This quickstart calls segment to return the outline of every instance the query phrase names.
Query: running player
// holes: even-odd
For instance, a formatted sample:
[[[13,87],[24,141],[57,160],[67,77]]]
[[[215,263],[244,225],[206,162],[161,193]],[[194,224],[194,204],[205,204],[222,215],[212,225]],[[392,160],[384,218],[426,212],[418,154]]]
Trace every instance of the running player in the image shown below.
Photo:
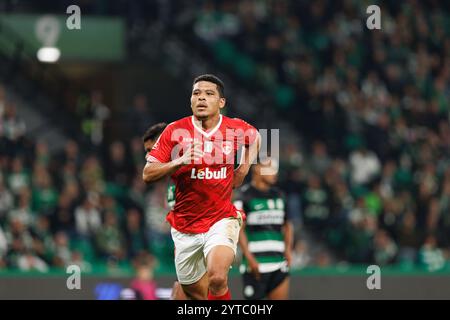
[[[232,188],[240,185],[248,172],[251,164],[256,157],[259,147],[260,136],[255,128],[242,120],[221,115],[220,110],[225,107],[224,86],[220,79],[212,75],[203,75],[194,79],[191,97],[192,116],[183,118],[168,125],[159,138],[146,158],[147,163],[143,171],[143,181],[154,182],[170,174],[176,185],[175,196],[176,200],[174,208],[169,212],[167,219],[172,227],[172,235],[175,245],[175,265],[178,279],[187,297],[193,299],[230,300],[231,296],[228,286],[228,272],[235,257],[242,217],[240,212],[234,207],[231,201]],[[241,145],[244,149],[244,163],[234,170],[234,157]]]
[[[289,289],[289,275],[288,271],[291,261],[291,252],[293,237],[293,228],[286,216],[285,207],[285,199],[281,191],[273,185],[277,182],[278,163],[275,159],[263,159],[252,168],[252,179],[250,184],[244,185],[235,195],[235,207],[246,212],[247,218],[239,237],[239,242],[243,255],[243,262],[240,268],[243,275],[243,294],[246,299],[260,299],[267,298],[273,300],[288,299]]]

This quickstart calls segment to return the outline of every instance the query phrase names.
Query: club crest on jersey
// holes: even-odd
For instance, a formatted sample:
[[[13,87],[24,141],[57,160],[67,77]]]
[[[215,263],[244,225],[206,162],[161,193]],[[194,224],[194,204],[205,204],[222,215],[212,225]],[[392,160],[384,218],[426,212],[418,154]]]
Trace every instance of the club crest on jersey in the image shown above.
[[[206,179],[206,180],[217,179],[224,179],[226,178],[226,174],[227,168],[223,166],[220,170],[216,170],[216,171],[211,170],[207,167],[208,168],[204,168],[197,170],[195,169],[197,168],[192,168],[191,173],[191,179],[197,179],[201,180]]]
[[[226,155],[230,154],[233,148],[232,142],[230,141],[223,141],[222,146],[222,152]]]

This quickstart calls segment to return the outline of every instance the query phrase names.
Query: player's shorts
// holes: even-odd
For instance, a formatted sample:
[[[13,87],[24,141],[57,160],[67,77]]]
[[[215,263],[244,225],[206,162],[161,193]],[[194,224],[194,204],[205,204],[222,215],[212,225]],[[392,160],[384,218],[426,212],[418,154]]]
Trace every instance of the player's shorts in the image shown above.
[[[220,220],[211,227],[208,232],[196,234],[188,234],[180,232],[171,227],[171,232],[175,247],[175,267],[179,283],[186,285],[192,284],[198,281],[206,272],[206,257],[213,247],[220,245],[229,246],[236,256],[239,233],[242,222],[242,217],[238,214],[237,218],[231,217]]]
[[[257,300],[264,299],[272,291],[277,287],[289,276],[289,272],[283,268],[272,272],[264,273],[260,273],[260,281],[256,280],[253,274],[249,272],[245,272],[243,275],[243,295],[245,299],[252,300]]]

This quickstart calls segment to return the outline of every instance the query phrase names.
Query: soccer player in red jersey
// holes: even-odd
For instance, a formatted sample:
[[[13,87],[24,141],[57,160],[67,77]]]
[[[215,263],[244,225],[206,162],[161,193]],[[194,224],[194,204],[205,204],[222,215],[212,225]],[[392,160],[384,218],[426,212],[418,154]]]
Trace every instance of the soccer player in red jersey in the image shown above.
[[[260,144],[260,135],[255,128],[242,120],[221,115],[220,110],[225,106],[224,87],[223,82],[215,76],[206,74],[194,79],[191,100],[192,115],[169,124],[146,157],[147,162],[143,172],[143,180],[147,182],[156,181],[170,174],[176,185],[175,195],[176,199],[174,208],[168,213],[167,218],[172,227],[171,231],[175,246],[175,264],[178,280],[189,299],[230,300],[231,296],[228,286],[228,272],[235,257],[242,218],[241,212],[236,209],[231,201],[232,189],[240,185],[248,172],[257,155]],[[244,148],[240,166],[234,169],[235,155],[240,147]]]

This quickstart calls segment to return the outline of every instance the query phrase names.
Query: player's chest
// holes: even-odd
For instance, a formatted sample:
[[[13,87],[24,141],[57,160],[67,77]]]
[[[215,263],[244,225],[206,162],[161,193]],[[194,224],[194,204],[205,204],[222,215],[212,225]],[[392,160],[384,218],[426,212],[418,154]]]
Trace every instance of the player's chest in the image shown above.
[[[203,156],[200,163],[186,165],[176,172],[175,176],[180,179],[186,182],[207,183],[215,183],[226,180],[231,176],[235,162],[236,148],[236,143],[232,138],[230,139],[213,137],[209,138],[201,137],[200,138],[184,139],[184,141],[179,144],[184,148],[195,142],[200,142],[200,147],[203,152]]]
[[[237,139],[233,136],[227,136],[217,135],[210,137],[206,137],[199,135],[201,136],[188,137],[184,137],[179,143],[182,149],[186,149],[190,145],[195,142],[200,142],[200,148],[204,155],[203,158],[204,161],[209,164],[225,164],[223,163],[233,164],[235,155],[238,147]]]

